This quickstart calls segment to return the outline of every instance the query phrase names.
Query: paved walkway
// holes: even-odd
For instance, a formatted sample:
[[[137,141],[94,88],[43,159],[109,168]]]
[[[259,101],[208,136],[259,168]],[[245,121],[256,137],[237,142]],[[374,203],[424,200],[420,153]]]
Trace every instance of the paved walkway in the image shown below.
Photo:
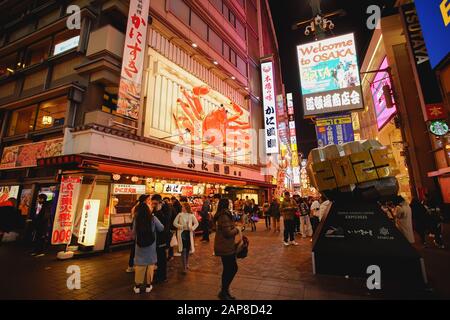
[[[181,274],[181,259],[177,257],[169,263],[169,281],[165,284],[154,286],[154,291],[150,294],[135,295],[132,290],[134,276],[124,272],[128,261],[128,250],[120,251],[65,261],[57,261],[53,253],[40,258],[35,258],[28,255],[26,249],[18,245],[0,245],[0,299],[148,299],[207,300],[216,299],[220,284],[221,264],[219,258],[212,256],[213,242],[205,244],[196,239],[196,254],[191,257],[191,271],[186,275]],[[245,231],[250,240],[250,252],[248,258],[239,261],[239,272],[232,285],[232,292],[240,299],[253,300],[351,299],[419,298],[450,298],[450,277],[448,271],[450,256],[450,250],[426,249],[419,249],[425,259],[426,265],[433,292],[369,292],[365,287],[365,280],[328,276],[316,276],[312,275],[311,254],[311,243],[309,239],[299,239],[299,247],[283,247],[281,235],[266,231],[263,225],[259,224],[257,233]],[[72,291],[67,288],[66,282],[69,275],[65,272],[70,265],[78,265],[81,271],[81,289]]]

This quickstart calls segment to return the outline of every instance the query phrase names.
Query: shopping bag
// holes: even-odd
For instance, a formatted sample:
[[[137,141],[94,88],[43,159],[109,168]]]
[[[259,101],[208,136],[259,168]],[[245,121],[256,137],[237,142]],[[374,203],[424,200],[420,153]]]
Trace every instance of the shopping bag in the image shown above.
[[[178,246],[178,242],[176,234],[173,234],[170,242],[170,247],[176,247]]]

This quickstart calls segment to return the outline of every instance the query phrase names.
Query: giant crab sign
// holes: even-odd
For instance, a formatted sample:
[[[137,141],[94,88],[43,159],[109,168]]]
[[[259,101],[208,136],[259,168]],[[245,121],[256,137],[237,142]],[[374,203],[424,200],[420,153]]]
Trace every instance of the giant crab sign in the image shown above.
[[[204,149],[208,147],[212,148],[211,153],[218,152],[222,154],[226,152],[228,156],[235,153],[242,154],[242,150],[248,150],[250,145],[250,135],[249,130],[251,127],[248,118],[248,116],[244,115],[244,110],[233,102],[227,108],[223,104],[217,108],[205,113],[201,100],[202,97],[208,95],[211,90],[205,86],[193,87],[192,94],[182,88],[183,99],[179,98],[177,101],[178,106],[177,110],[178,114],[173,115],[181,142],[187,144]],[[186,140],[185,133],[190,133],[190,138]]]

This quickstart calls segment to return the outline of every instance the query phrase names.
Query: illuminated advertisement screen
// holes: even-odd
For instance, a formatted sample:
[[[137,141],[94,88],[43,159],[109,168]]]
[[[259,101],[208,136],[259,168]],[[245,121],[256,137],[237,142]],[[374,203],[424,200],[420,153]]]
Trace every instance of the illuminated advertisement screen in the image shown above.
[[[391,89],[391,83],[387,72],[378,72],[375,77],[371,85],[371,89],[372,95],[375,111],[377,121],[378,129],[379,130],[391,119],[396,112],[395,106],[391,108],[387,108],[386,101],[385,97],[383,93],[383,87],[387,85]],[[380,70],[388,68],[388,62],[386,56],[379,68]],[[393,106],[395,101],[392,101]]]
[[[297,46],[298,59],[301,82],[301,91],[303,98],[304,115],[308,116],[352,110],[363,109],[363,104],[359,70],[355,46],[354,35],[353,33],[344,35]]]

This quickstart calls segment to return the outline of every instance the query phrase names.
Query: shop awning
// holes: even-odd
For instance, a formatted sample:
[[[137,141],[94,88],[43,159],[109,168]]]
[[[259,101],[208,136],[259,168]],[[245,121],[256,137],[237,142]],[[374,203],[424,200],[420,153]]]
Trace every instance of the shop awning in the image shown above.
[[[196,172],[189,173],[173,171],[172,170],[164,169],[147,168],[143,169],[139,168],[135,168],[124,166],[105,164],[98,164],[98,170],[102,172],[108,172],[113,173],[134,175],[137,176],[152,177],[156,178],[157,177],[169,179],[190,180],[208,183],[229,184],[241,186],[248,184],[245,181],[232,179],[228,179],[201,175]]]
[[[265,182],[246,179],[243,177],[229,177],[219,176],[209,173],[204,173],[196,171],[192,171],[171,167],[165,167],[142,163],[125,162],[118,159],[106,159],[92,155],[87,155],[82,154],[78,155],[62,156],[38,160],[38,166],[61,166],[69,164],[75,165],[79,168],[87,167],[95,169],[99,172],[111,173],[131,175],[153,178],[172,179],[192,181],[204,183],[223,184],[240,187],[245,186],[254,186],[266,188],[276,188],[276,185]]]

